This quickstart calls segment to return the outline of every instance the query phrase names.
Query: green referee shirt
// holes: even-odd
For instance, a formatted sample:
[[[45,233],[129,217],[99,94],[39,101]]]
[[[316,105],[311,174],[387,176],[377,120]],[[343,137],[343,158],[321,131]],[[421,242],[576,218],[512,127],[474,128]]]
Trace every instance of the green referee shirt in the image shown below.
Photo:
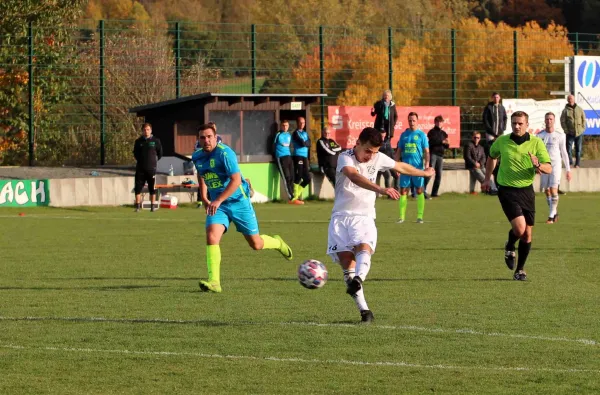
[[[490,157],[495,159],[500,158],[500,165],[498,175],[497,183],[502,186],[522,188],[532,185],[535,178],[535,169],[528,153],[530,153],[538,158],[540,163],[550,163],[551,161],[545,145],[541,139],[528,134],[529,138],[521,144],[516,144],[510,137],[510,133],[497,138],[490,148]]]

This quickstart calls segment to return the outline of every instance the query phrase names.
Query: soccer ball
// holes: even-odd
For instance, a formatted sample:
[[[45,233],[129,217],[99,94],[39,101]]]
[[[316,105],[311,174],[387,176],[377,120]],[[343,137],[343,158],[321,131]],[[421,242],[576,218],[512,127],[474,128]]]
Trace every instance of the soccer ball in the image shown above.
[[[327,281],[328,277],[328,273],[327,269],[323,263],[317,260],[311,259],[305,261],[299,266],[298,271],[298,279],[301,285],[309,289],[315,289],[323,287]]]

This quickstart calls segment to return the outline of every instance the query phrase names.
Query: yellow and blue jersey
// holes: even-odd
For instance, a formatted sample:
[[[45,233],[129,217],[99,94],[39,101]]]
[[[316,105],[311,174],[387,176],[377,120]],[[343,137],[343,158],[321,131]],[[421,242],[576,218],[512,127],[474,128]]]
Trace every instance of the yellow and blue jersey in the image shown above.
[[[413,131],[407,128],[401,135],[397,146],[401,153],[402,162],[407,163],[419,169],[424,170],[424,150],[429,148],[429,144],[427,136],[424,132],[419,129]]]
[[[192,160],[198,173],[203,179],[207,187],[210,200],[215,200],[224,190],[230,182],[230,177],[236,173],[240,173],[241,177],[241,186],[223,203],[234,202],[249,198],[250,189],[248,183],[242,175],[240,170],[235,152],[229,146],[219,142],[212,152],[207,152],[203,150],[199,150],[193,153]]]
[[[276,136],[274,140],[274,154],[276,158],[287,156],[291,156],[290,148],[292,137],[290,133],[285,131],[279,131]]]

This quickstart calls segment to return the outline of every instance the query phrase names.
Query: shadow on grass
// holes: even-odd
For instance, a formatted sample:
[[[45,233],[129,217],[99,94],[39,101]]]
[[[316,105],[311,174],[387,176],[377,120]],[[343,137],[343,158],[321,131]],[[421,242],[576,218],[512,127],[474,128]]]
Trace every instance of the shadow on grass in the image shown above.
[[[113,285],[111,286],[105,286],[83,287],[13,287],[15,286],[1,287],[0,285],[0,290],[26,290],[39,291],[56,290],[60,291],[65,290],[96,290],[100,291],[121,290],[131,290],[146,289],[163,287],[165,286],[153,285]]]
[[[211,327],[229,326],[236,325],[235,323],[210,320],[178,320],[156,319],[130,318],[111,318],[89,317],[2,317],[0,320],[5,321],[46,321],[65,322],[88,323],[96,323],[101,322],[127,324],[160,324],[183,325],[197,325]],[[240,325],[248,325],[248,323],[240,323]]]

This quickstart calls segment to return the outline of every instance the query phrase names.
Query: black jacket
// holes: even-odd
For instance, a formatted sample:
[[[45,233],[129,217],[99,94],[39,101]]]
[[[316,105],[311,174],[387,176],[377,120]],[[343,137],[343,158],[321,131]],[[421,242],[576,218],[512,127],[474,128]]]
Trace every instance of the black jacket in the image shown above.
[[[444,140],[448,138],[448,136],[446,132],[438,127],[435,127],[429,131],[427,135],[428,136],[430,153],[439,156],[443,157],[445,149],[449,148],[448,144],[444,143]]]
[[[133,152],[135,158],[137,162],[136,169],[139,170],[151,171],[155,172],[157,167],[158,160],[162,157],[162,146],[160,140],[152,135],[147,139],[142,136],[135,141]]]
[[[476,163],[480,163],[480,168],[484,171],[485,167],[486,157],[484,149],[481,144],[475,145],[471,140],[464,148],[463,156],[465,161],[465,169],[474,169]]]
[[[485,108],[482,116],[485,129],[486,133],[493,136],[498,137],[503,134],[507,124],[507,114],[505,109],[503,105],[501,104],[498,105],[497,113],[496,113],[493,102],[489,102]]]
[[[319,167],[330,168],[335,168],[337,165],[337,158],[341,150],[341,146],[340,146],[332,139],[328,139],[321,137],[317,142],[317,154]]]
[[[376,117],[374,123],[374,128],[378,130],[384,130],[388,133],[384,139],[389,140],[394,137],[394,126],[397,120],[397,112],[396,107],[394,101],[390,101],[389,112],[389,119],[385,121],[384,113],[385,115],[385,107],[384,102],[385,101],[381,100],[373,104],[374,111],[370,115]]]

